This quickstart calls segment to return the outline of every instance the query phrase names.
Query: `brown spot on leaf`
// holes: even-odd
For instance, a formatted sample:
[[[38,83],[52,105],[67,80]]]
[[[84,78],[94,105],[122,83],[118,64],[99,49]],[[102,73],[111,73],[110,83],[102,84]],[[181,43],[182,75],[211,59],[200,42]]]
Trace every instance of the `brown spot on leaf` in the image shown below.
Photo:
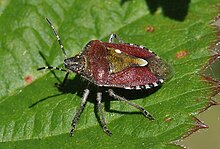
[[[169,122],[173,120],[172,118],[168,117],[164,119],[165,122]]]
[[[28,84],[32,83],[33,79],[34,78],[30,75],[28,75],[24,77],[24,80],[26,84]]]
[[[198,98],[195,99],[196,102],[200,102],[200,99]]]
[[[188,51],[184,50],[180,50],[182,51],[178,51],[176,54],[176,58],[179,59],[186,57],[188,55]]]
[[[156,29],[152,26],[147,26],[146,28],[145,26],[145,31],[148,32],[154,32],[155,30]]]

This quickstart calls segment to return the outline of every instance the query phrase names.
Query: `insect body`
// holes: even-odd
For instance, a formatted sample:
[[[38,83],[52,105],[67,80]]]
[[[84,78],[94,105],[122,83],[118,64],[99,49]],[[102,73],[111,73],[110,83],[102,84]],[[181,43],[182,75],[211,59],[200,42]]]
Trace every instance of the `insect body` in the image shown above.
[[[123,101],[139,110],[147,117],[151,120],[154,120],[153,116],[146,110],[142,107],[116,94],[113,90],[114,88],[133,89],[138,90],[143,89],[147,89],[155,87],[161,85],[170,73],[170,67],[153,52],[143,46],[139,46],[135,44],[129,44],[125,43],[115,34],[111,34],[108,42],[104,42],[97,40],[92,40],[86,45],[81,53],[71,58],[67,58],[66,53],[57,32],[51,22],[47,19],[46,19],[52,28],[56,36],[65,57],[64,64],[67,70],[62,69],[55,67],[42,67],[37,70],[48,69],[56,69],[67,72],[63,84],[64,84],[70,72],[78,73],[82,77],[99,87],[109,87],[108,91],[109,95],[121,101]],[[85,89],[80,106],[75,115],[72,122],[72,128],[69,134],[72,136],[74,132],[77,122],[84,107],[89,93],[89,89]],[[98,108],[101,116],[101,120],[104,132],[111,136],[112,134],[108,129],[105,120],[101,103],[102,97],[102,92],[97,92],[97,96]],[[114,39],[117,39],[119,43],[114,43]]]

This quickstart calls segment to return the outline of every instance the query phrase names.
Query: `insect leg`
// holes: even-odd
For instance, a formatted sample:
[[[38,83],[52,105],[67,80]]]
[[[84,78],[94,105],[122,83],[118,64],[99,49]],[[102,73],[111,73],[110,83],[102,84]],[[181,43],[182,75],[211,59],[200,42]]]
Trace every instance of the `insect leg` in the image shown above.
[[[70,72],[68,70],[62,83],[62,84],[59,85],[62,87],[64,86],[66,82]]]
[[[124,43],[116,34],[112,33],[110,36],[109,41],[109,43],[114,43],[114,39],[116,39],[120,42],[118,43]]]
[[[70,131],[70,136],[73,136],[74,131],[76,127],[76,125],[83,110],[85,106],[87,98],[88,98],[89,93],[89,89],[85,89],[84,92],[83,97],[82,97],[80,106],[75,115],[72,121],[71,127],[72,125],[72,127]]]
[[[112,89],[109,89],[108,92],[110,96],[115,97],[113,98],[120,100],[118,101],[123,101],[128,104],[136,108],[141,111],[144,115],[144,116],[149,118],[150,120],[154,120],[154,117],[146,110],[142,107],[128,100],[123,97],[116,95]]]
[[[102,97],[102,93],[100,92],[98,92],[97,95],[98,109],[100,113],[101,117],[101,120],[103,127],[104,132],[108,135],[111,136],[112,134],[108,129],[106,123],[103,111],[101,101]]]

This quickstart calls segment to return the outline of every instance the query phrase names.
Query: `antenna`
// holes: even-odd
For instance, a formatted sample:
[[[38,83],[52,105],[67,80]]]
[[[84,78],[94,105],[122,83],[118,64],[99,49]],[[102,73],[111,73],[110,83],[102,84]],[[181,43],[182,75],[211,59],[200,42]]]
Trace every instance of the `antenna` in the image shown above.
[[[54,70],[64,71],[67,72],[67,70],[61,68],[49,66],[44,66],[46,67],[41,67],[37,69],[38,71],[41,70],[45,69]]]
[[[51,22],[47,17],[46,20],[53,30],[54,33],[57,39],[61,49],[64,55],[65,59],[67,59],[67,56],[63,45],[57,31]]]

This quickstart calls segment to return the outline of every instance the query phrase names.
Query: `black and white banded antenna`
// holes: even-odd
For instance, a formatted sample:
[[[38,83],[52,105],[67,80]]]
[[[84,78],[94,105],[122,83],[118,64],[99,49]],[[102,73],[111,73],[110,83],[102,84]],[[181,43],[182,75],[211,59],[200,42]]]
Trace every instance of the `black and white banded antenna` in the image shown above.
[[[47,17],[46,20],[53,30],[54,33],[57,39],[61,49],[64,55],[65,59],[67,59],[67,56],[63,45],[57,31],[51,22]]]
[[[37,69],[38,71],[41,70],[45,69],[54,70],[64,71],[67,72],[67,70],[61,68],[50,66],[43,66],[45,67],[41,67]]]
[[[60,38],[57,31],[50,20],[47,18],[45,18],[48,23],[53,30],[54,33],[57,39],[63,54],[64,54],[65,59],[67,59],[67,57],[64,47]],[[61,68],[50,66],[44,66],[46,67],[41,67],[36,70],[41,70],[45,69],[54,70],[64,71],[68,73],[67,74],[67,76],[69,72],[68,72],[69,71]]]

